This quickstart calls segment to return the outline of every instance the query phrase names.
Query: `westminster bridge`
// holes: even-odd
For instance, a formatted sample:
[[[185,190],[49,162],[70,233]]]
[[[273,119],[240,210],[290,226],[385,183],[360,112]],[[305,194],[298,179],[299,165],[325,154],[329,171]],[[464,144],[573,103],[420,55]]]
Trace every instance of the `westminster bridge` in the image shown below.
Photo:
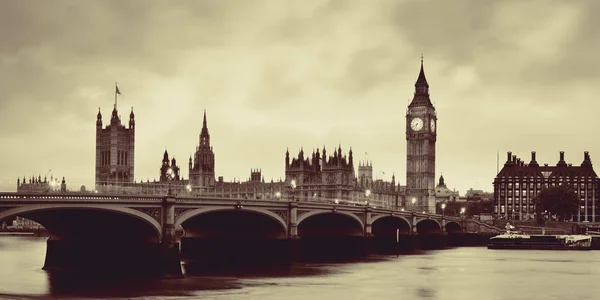
[[[224,198],[212,196],[198,197],[112,195],[68,192],[36,194],[26,193],[0,193],[0,220],[18,216],[33,220],[46,228],[49,234],[44,269],[107,269],[126,266],[156,272],[166,277],[181,277],[181,260],[204,258],[209,261],[218,256],[232,262],[251,261],[259,257],[288,257],[298,252],[298,244],[302,253],[320,253],[333,251],[334,256],[347,250],[364,250],[365,241],[376,241],[380,248],[397,249],[402,245],[442,248],[447,239],[467,232],[498,231],[492,226],[470,219],[376,207],[321,202],[271,201]]]

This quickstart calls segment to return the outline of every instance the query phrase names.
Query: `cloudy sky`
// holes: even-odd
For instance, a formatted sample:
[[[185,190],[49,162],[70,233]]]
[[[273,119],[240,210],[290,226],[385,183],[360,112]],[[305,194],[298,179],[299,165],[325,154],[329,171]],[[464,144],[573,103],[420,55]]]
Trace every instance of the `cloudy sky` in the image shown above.
[[[135,179],[157,178],[165,147],[184,166],[183,176],[187,178],[187,160],[198,142],[204,108],[207,112],[209,129],[216,159],[216,173],[227,180],[249,178],[250,168],[261,168],[266,180],[284,178],[284,158],[287,147],[295,156],[302,146],[306,154],[317,148],[342,146],[344,154],[351,146],[357,160],[364,160],[366,151],[375,168],[375,176],[389,180],[394,172],[402,185],[406,183],[405,113],[418,74],[421,52],[425,58],[425,71],[438,115],[436,179],[442,172],[449,186],[462,192],[470,188],[491,190],[499,150],[501,167],[508,150],[527,160],[534,149],[539,163],[556,164],[560,150],[565,151],[567,162],[579,165],[583,159],[583,151],[590,151],[592,161],[600,163],[599,119],[600,71],[600,25],[593,15],[600,10],[600,1],[489,1],[477,0],[429,1],[425,0],[239,1],[5,1],[0,2],[0,190],[14,191],[16,177],[51,174],[66,177],[70,187],[93,186],[95,161],[95,121],[99,106],[107,121],[114,102],[114,85],[116,80],[123,95],[117,106],[125,121],[132,106],[137,116]]]

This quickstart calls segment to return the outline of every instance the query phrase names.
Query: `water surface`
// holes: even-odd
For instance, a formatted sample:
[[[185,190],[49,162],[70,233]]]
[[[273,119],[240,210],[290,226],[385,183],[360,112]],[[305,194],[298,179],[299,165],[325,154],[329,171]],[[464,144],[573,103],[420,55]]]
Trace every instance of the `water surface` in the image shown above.
[[[488,250],[483,247],[470,247],[431,251],[423,251],[408,255],[392,256],[373,256],[359,261],[340,263],[295,264],[285,267],[213,271],[202,274],[186,274],[187,278],[179,280],[135,279],[119,278],[118,274],[111,278],[100,278],[92,276],[51,274],[42,270],[45,254],[46,238],[1,236],[0,244],[0,299],[132,299],[250,299],[433,299],[529,299],[600,299],[600,251],[538,251]]]

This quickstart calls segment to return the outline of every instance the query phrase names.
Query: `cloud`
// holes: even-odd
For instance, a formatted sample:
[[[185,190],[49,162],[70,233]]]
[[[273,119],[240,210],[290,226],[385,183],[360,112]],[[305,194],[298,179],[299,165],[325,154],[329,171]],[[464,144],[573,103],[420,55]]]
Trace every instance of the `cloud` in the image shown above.
[[[166,2],[138,0],[86,2],[62,0],[32,5],[26,1],[0,2],[0,140],[4,146],[0,156],[12,158],[0,161],[0,180],[46,169],[60,170],[78,184],[93,184],[95,116],[100,106],[106,122],[114,103],[114,82],[118,80],[123,96],[119,98],[119,111],[126,123],[132,105],[136,114],[136,178],[155,178],[165,146],[183,164],[198,142],[204,108],[208,111],[209,127],[217,158],[217,176],[245,178],[251,168],[262,168],[265,178],[282,178],[285,149],[343,146],[344,153],[351,145],[356,153],[368,152],[375,168],[390,174],[395,171],[399,181],[405,184],[405,115],[407,100],[412,98],[421,52],[425,57],[425,69],[439,117],[437,169],[462,191],[473,187],[490,190],[489,180],[495,173],[495,153],[508,148],[526,153],[536,148],[542,160],[546,151],[553,162],[557,149],[576,153],[599,148],[590,138],[600,124],[595,115],[600,61],[596,55],[600,47],[598,19],[593,14],[600,9],[597,1],[398,1],[188,1]]]

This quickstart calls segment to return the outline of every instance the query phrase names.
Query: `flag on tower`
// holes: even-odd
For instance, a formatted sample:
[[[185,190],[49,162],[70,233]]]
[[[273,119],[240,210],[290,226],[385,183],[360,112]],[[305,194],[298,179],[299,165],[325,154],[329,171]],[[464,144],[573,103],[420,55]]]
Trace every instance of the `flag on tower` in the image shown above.
[[[121,93],[117,85],[116,86],[116,94],[121,95]]]

